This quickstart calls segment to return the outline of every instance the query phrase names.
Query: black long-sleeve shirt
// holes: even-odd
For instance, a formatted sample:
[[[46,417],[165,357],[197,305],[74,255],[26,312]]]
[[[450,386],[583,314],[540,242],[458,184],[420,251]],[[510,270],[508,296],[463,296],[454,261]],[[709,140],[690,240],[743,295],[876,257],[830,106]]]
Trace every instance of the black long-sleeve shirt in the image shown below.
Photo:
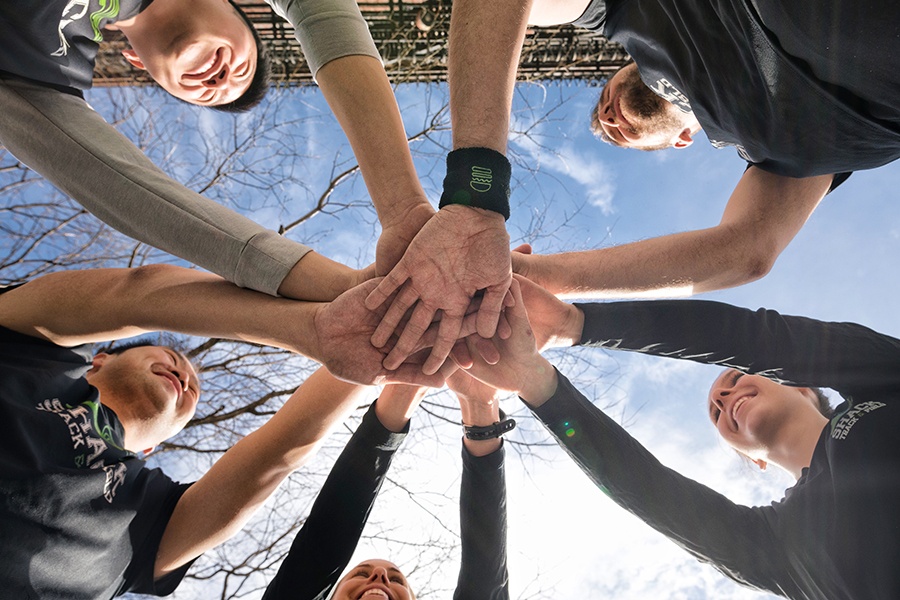
[[[755,508],[735,504],[718,493],[663,466],[626,431],[590,403],[562,375],[556,395],[534,411],[586,474],[612,499],[696,556],[740,583],[794,599],[883,599],[900,597],[900,445],[896,431],[900,421],[900,341],[852,323],[828,323],[761,310],[757,312],[703,300],[579,305],[585,314],[583,345],[639,352],[731,367],[791,385],[831,387],[846,399],[820,437],[808,468],[781,501]]]
[[[351,559],[392,460],[409,430],[395,434],[384,428],[375,414],[373,403],[333,467],[291,549],[265,593],[264,600],[325,600]],[[463,447],[463,470],[460,499],[462,556],[458,587],[454,596],[455,600],[505,600],[509,599],[506,553],[506,496],[504,470],[504,452],[502,448],[484,457],[473,457]]]

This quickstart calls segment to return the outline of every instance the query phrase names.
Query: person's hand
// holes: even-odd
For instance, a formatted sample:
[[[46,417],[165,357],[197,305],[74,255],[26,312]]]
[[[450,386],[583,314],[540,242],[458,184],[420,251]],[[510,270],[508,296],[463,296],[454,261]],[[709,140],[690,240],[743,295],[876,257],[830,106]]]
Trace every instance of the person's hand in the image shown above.
[[[332,302],[320,306],[316,311],[314,322],[316,339],[312,345],[316,350],[310,355],[325,365],[334,376],[349,381],[368,385],[388,382],[405,383],[434,387],[443,387],[445,376],[456,367],[449,361],[430,374],[423,373],[421,364],[425,359],[428,351],[414,353],[402,364],[390,371],[384,368],[382,364],[387,354],[387,349],[373,347],[370,341],[387,308],[371,311],[365,307],[365,299],[380,283],[380,279],[372,279],[342,294]]]
[[[423,227],[435,214],[434,208],[425,200],[413,209],[404,213],[401,217],[390,223],[383,223],[382,233],[377,241],[375,270],[378,276],[385,276],[393,269],[403,256],[412,241]]]
[[[486,424],[494,423],[499,417],[499,409],[498,400],[501,395],[499,391],[473,377],[464,369],[459,369],[448,377],[446,381],[447,385],[457,396],[462,408],[464,404],[467,408],[480,407],[483,411],[491,412],[495,418]],[[463,421],[468,423],[464,416]]]
[[[529,321],[533,332],[535,336],[538,349],[542,351],[548,348],[572,346],[581,340],[584,320],[583,312],[572,304],[564,302],[539,285],[526,278],[517,274],[513,277],[519,282]]]
[[[512,276],[509,249],[509,238],[502,215],[493,212],[456,205],[442,209],[428,221],[412,242],[401,260],[366,299],[366,306],[371,309],[384,305],[392,294],[397,294],[371,339],[373,345],[379,349],[386,344],[409,309],[415,307],[397,343],[387,357],[383,366],[389,369],[397,368],[415,349],[419,340],[435,318],[437,311],[441,311],[439,331],[431,353],[424,365],[424,373],[434,373],[443,363],[460,336],[462,321],[476,292],[484,290],[477,318],[478,335],[488,338],[494,335]]]
[[[470,339],[466,340],[472,365],[466,371],[479,380],[497,389],[515,392],[531,406],[538,406],[551,397],[556,390],[557,378],[555,370],[551,364],[539,354],[535,338],[529,323],[519,281],[514,280],[510,289],[515,303],[506,309],[506,317],[511,328],[511,334],[506,340],[495,335],[494,342],[500,354],[500,361],[493,365],[489,364],[474,350],[473,343]]]

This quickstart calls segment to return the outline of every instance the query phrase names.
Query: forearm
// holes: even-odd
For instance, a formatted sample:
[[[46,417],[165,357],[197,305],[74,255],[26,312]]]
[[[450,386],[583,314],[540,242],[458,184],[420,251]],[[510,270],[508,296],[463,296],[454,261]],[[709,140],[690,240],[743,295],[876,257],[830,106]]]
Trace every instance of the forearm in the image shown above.
[[[355,0],[269,0],[278,13],[294,26],[297,38],[318,84],[350,142],[382,225],[399,220],[413,207],[428,204],[414,168],[401,116],[391,87],[366,23]]]
[[[282,281],[309,249],[289,240],[186,188],[164,174],[138,148],[97,115],[82,99],[50,89],[19,82],[3,81],[0,85],[0,141],[15,155],[81,204],[98,218],[125,234],[206,268],[241,286],[274,295]]]
[[[900,341],[853,323],[829,323],[803,317],[781,315],[774,311],[762,309],[755,311],[716,302],[693,300],[646,302],[625,302],[576,305],[585,313],[581,344],[619,350],[633,351],[735,368],[768,377],[776,381],[798,385],[828,387],[847,393],[866,388],[896,385],[900,375],[895,366],[900,359]]]
[[[754,264],[730,241],[728,229],[711,228],[659,237],[602,249],[525,257],[526,266],[523,274],[557,296],[575,298],[603,298],[678,297],[737,286],[763,276],[767,269],[762,264]]]
[[[0,302],[0,322],[15,330],[47,339],[64,346],[128,337],[148,331],[164,330],[206,337],[219,337],[275,346],[319,358],[314,319],[319,304],[276,298],[238,287],[215,275],[168,265],[154,265],[131,269],[102,269],[54,273],[37,279],[4,295]]]
[[[826,193],[832,179],[831,175],[801,179],[777,176],[752,166],[745,171],[730,197],[720,222],[714,227],[659,237],[610,248],[551,256],[517,257],[525,265],[526,275],[556,293],[568,296],[589,297],[635,297],[684,296],[736,286],[755,280],[767,274],[780,254],[800,230]],[[528,266],[532,260],[535,268]]]
[[[228,539],[241,528],[287,476],[311,458],[320,443],[337,423],[343,420],[362,400],[366,388],[340,381],[321,368],[304,383],[266,424],[240,441],[216,462],[210,471],[185,493],[172,516],[161,543],[155,573],[160,576]]]
[[[453,148],[483,147],[506,154],[510,114],[516,72],[532,0],[499,0],[491,3],[478,0],[457,0],[453,5],[450,30],[448,75],[450,88]]]
[[[714,565],[726,574],[752,584],[772,588],[767,576],[783,571],[777,566],[785,559],[771,533],[769,509],[753,509],[735,504],[720,494],[665,467],[620,426],[593,405],[561,375],[559,387],[553,397],[533,412],[586,475],[610,498],[699,558]]]
[[[454,598],[460,600],[504,600],[509,598],[507,562],[507,525],[506,492],[504,466],[504,451],[497,439],[497,448],[491,453],[481,456],[473,454],[464,447],[462,455],[463,467],[460,495],[461,566]]]
[[[318,84],[350,142],[382,226],[402,221],[410,211],[424,211],[429,214],[433,212],[419,181],[412,159],[402,119],[391,87],[380,61],[368,56],[353,55],[337,59],[324,65],[317,75]]]
[[[303,256],[286,275],[278,288],[278,296],[314,302],[325,302],[333,300],[345,291],[374,276],[374,269],[353,269],[315,252],[311,251]]]

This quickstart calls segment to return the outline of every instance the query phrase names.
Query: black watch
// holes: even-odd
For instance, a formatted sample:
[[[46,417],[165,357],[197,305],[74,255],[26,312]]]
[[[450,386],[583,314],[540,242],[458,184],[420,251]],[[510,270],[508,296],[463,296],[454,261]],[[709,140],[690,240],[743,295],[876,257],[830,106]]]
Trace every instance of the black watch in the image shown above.
[[[487,426],[471,426],[463,424],[464,434],[467,439],[475,441],[480,441],[497,438],[513,430],[516,426],[516,420],[507,417],[501,410],[500,416],[501,420]]]

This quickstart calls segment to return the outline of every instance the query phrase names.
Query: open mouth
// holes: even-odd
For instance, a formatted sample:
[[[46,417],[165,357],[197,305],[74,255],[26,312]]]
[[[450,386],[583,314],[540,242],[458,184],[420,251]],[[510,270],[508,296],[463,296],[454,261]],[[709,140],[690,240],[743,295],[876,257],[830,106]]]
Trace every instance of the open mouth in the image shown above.
[[[178,397],[179,399],[183,391],[179,380],[175,376],[170,373],[162,373],[157,374],[167,380],[171,384],[175,391],[177,399]]]
[[[389,600],[389,597],[387,593],[381,589],[377,588],[371,588],[366,590],[359,596],[358,600],[368,599],[377,600],[375,599]]]
[[[733,421],[737,422],[736,417],[739,410],[743,405],[746,401],[753,396],[749,394],[742,397],[735,402],[732,406],[731,413]]]
[[[217,48],[215,52],[211,55],[207,61],[189,73],[185,73],[186,78],[197,80],[208,80],[213,78],[221,72],[223,60],[223,53],[221,48]]]

